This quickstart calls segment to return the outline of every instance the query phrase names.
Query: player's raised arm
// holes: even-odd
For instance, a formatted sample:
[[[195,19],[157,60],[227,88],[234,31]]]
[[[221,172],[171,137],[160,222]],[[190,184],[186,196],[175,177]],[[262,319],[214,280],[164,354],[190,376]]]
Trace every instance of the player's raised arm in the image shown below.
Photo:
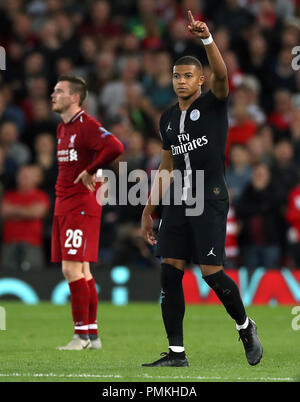
[[[211,89],[215,96],[220,99],[227,98],[229,91],[227,69],[224,61],[215,42],[214,42],[210,32],[207,26],[204,22],[195,20],[190,10],[189,9],[188,14],[189,23],[188,28],[191,33],[198,38],[202,40],[203,44],[204,44],[210,67],[212,71],[211,82]]]

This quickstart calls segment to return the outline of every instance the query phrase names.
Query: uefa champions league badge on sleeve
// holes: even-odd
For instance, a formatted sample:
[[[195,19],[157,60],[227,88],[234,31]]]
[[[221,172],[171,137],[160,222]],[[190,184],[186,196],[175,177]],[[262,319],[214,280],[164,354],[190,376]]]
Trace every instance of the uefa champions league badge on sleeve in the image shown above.
[[[199,119],[200,115],[200,111],[197,109],[193,109],[190,114],[190,119],[193,121],[197,121]]]
[[[101,133],[101,138],[103,138],[112,134],[112,133],[105,129],[104,127],[100,126],[98,127]]]

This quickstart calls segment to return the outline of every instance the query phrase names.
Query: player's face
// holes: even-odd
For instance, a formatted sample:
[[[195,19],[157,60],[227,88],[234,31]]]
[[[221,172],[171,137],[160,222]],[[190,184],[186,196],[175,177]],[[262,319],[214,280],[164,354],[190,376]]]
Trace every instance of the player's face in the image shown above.
[[[62,113],[69,109],[73,104],[77,101],[76,94],[71,94],[70,91],[70,83],[67,81],[61,81],[56,84],[56,85],[52,94],[51,93],[52,106],[52,110],[58,113]]]
[[[178,97],[183,99],[187,99],[194,95],[200,88],[204,81],[204,77],[199,69],[194,65],[178,65],[173,67],[173,87],[175,92]]]

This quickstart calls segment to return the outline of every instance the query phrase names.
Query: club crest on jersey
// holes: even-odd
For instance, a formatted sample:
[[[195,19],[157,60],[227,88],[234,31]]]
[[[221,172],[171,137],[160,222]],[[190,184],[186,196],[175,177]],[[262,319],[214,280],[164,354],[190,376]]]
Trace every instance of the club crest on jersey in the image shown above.
[[[193,109],[190,114],[190,119],[193,121],[197,121],[199,119],[200,115],[200,111],[197,109]]]
[[[70,141],[70,142],[68,146],[70,148],[74,148],[74,145],[77,134],[73,134],[72,136],[71,134]]]

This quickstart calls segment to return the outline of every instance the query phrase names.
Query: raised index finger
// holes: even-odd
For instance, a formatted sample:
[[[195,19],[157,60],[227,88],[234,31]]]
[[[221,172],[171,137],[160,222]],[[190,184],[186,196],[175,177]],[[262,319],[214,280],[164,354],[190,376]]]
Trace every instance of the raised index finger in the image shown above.
[[[194,24],[195,22],[194,18],[192,14],[191,10],[188,10],[188,16],[190,24]]]

